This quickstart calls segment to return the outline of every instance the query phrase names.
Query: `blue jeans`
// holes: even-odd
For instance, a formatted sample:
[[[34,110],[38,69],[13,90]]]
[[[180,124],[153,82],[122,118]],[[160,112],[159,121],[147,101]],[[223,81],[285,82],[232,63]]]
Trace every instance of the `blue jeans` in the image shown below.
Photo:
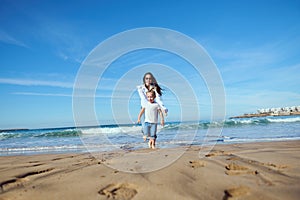
[[[157,131],[157,123],[153,123],[145,122],[144,125],[144,133],[148,138],[152,139],[156,139],[157,137],[156,133]]]

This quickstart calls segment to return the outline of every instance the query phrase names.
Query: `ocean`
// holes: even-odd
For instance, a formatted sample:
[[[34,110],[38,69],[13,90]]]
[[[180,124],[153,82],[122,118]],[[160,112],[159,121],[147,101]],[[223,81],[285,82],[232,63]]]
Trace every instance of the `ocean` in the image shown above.
[[[106,125],[91,127],[76,128],[76,127],[39,129],[0,131],[0,156],[41,154],[56,153],[93,152],[104,151],[104,152],[116,150],[130,150],[147,148],[147,143],[142,140],[141,125],[133,124],[123,124],[121,125]],[[256,142],[273,141],[300,140],[300,116],[295,116],[273,117],[269,117],[234,119],[230,119],[220,122],[211,122],[207,121],[193,122],[169,122],[162,128],[158,126],[157,148],[170,148],[182,146],[199,145],[227,144]]]

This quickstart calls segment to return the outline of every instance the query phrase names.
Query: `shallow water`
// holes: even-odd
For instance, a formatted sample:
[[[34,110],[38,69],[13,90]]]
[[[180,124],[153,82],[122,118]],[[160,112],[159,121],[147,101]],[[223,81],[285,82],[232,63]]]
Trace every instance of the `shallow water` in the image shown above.
[[[108,125],[95,127],[81,128],[70,127],[66,128],[35,129],[31,130],[23,130],[5,131],[0,133],[0,156],[10,155],[31,154],[54,153],[80,152],[97,151],[126,150],[143,148],[147,148],[147,143],[142,140],[141,125],[129,124],[123,125]],[[300,140],[300,116],[287,116],[285,117],[269,117],[241,119],[229,119],[222,122],[211,122],[207,121],[195,122],[171,122],[166,124],[164,128],[158,128],[157,146],[160,148],[168,148],[182,146],[194,145],[223,144],[252,142],[273,141]]]

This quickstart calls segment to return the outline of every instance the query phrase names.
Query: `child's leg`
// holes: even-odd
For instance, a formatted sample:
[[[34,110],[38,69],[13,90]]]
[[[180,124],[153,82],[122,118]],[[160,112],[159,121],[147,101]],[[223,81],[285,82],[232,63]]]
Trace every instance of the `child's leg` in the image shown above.
[[[151,138],[150,138],[148,143],[148,147],[151,148],[153,144],[153,142]]]
[[[153,141],[151,145],[151,148],[154,149],[155,149],[155,143],[156,139],[151,140]]]
[[[151,133],[151,137],[152,141],[151,146],[152,149],[155,149],[156,138],[157,136],[156,137],[157,128],[157,124],[152,124],[151,127],[150,131]]]
[[[146,141],[147,137],[148,136],[144,135],[143,136],[144,143]]]
[[[147,138],[148,136],[149,138],[150,132],[151,124],[147,122],[144,122],[143,125],[143,138],[145,142]]]
[[[147,138],[147,135],[145,131],[145,123],[144,119],[145,121],[144,114],[141,118],[142,129],[143,139],[145,142]]]

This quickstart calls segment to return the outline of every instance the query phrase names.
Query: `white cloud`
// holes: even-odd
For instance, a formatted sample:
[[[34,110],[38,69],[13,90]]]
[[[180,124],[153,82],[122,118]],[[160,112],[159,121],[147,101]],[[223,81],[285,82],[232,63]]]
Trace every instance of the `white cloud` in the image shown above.
[[[18,95],[33,96],[48,96],[63,97],[72,97],[72,95],[70,94],[54,93],[43,93],[27,92],[15,92],[11,94]]]
[[[51,81],[35,80],[29,79],[25,79],[7,78],[0,78],[0,84],[9,84],[14,85],[31,86],[47,86],[54,87],[69,88],[73,88],[73,83],[69,82]]]
[[[92,39],[87,36],[79,33],[82,31],[77,28],[79,27],[75,25],[62,20],[57,21],[49,18],[41,14],[36,14],[34,17],[37,22],[38,30],[36,33],[37,37],[44,41],[53,49],[53,53],[60,58],[64,60],[69,60],[77,63],[81,63],[88,54],[90,50],[94,47],[90,40]]]
[[[227,91],[227,104],[229,113],[233,112],[235,113],[256,111],[256,110],[261,108],[276,107],[295,106],[299,104],[300,100],[300,93],[285,91],[259,90],[251,90],[247,89],[243,90],[236,89],[232,89]]]
[[[0,42],[1,42],[14,45],[28,48],[28,46],[24,43],[21,41],[16,39],[12,36],[2,30],[0,30]]]
[[[14,92],[10,94],[16,95],[33,96],[45,96],[62,97],[73,97],[73,94],[71,93],[49,93],[31,92]],[[124,101],[124,99],[127,99],[127,96],[116,96],[101,94],[81,94],[75,97],[95,98],[98,98],[103,100],[104,99],[111,99],[113,98],[118,101]],[[134,100],[139,100],[138,98],[134,98]]]

